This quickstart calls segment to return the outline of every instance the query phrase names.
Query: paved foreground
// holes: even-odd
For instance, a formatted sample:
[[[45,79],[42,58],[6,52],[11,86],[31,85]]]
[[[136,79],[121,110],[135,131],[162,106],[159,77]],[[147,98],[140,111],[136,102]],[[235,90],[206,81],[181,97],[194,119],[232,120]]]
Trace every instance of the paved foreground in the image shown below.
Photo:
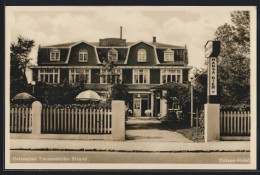
[[[223,141],[203,143],[192,143],[170,142],[141,142],[129,140],[130,141],[113,141],[91,140],[64,140],[42,139],[10,139],[10,149],[20,149],[43,150],[74,150],[97,151],[108,151],[141,152],[184,152],[188,151],[195,152],[207,152],[236,151],[238,152],[243,151],[250,151],[250,141]]]
[[[195,153],[150,153],[116,152],[96,152],[74,151],[28,151],[12,150],[10,159],[11,163],[168,163],[203,164],[250,164],[250,152],[233,152]]]

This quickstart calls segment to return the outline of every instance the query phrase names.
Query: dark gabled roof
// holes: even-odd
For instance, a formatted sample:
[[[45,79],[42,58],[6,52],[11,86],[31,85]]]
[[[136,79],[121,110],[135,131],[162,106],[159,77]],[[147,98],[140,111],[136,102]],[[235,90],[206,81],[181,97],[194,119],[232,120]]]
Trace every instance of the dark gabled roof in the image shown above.
[[[164,90],[171,89],[175,87],[177,87],[175,86],[181,83],[172,82],[168,82],[170,83],[166,83],[161,85],[158,85],[153,87],[149,89],[152,90]],[[182,85],[184,85],[183,83]]]
[[[114,46],[99,46],[100,42],[90,42],[80,41],[78,42],[74,42],[58,44],[54,45],[42,46],[39,49],[38,59],[38,63],[44,62],[44,63],[48,62],[49,55],[50,49],[57,48],[61,50],[61,59],[60,61],[66,62],[69,52],[70,54],[70,49],[74,46],[81,43],[86,43],[96,48],[96,51],[100,60],[99,60],[102,64],[102,57],[107,57],[107,51],[111,48],[115,49],[118,53],[118,62],[115,64],[124,64],[126,60],[129,53],[128,49],[132,46],[134,47],[135,45],[140,43],[142,42],[151,46],[155,48],[156,54],[156,58],[159,58],[158,59],[155,64],[168,65],[183,65],[187,62],[185,62],[185,57],[183,58],[178,55],[175,56],[174,61],[175,62],[164,62],[163,56],[164,58],[164,56],[163,52],[167,49],[177,50],[180,49],[186,49],[186,46],[179,46],[154,42],[139,41],[135,42],[125,42],[125,45]],[[184,63],[182,62],[177,63],[177,61],[183,61],[184,59]]]
[[[52,48],[57,47],[57,48],[64,47],[69,47],[79,42],[69,42],[71,43],[66,43],[54,45],[44,46],[41,47],[54,47]]]
[[[50,61],[50,53],[52,48],[39,48],[38,53],[38,58],[37,63],[40,64],[61,64],[65,63],[67,55],[68,55],[69,49],[67,48],[59,48],[60,52],[60,60],[58,61]]]
[[[179,46],[167,44],[155,42],[150,42],[151,45],[153,45],[158,48],[164,48],[179,49],[186,49],[186,47],[184,46]]]

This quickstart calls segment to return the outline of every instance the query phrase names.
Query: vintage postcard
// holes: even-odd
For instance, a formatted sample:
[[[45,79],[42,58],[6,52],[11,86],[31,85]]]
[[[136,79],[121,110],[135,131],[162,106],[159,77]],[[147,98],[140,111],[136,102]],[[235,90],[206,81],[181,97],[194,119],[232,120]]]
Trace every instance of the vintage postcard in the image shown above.
[[[6,74],[5,87],[6,91],[5,114],[5,169],[209,169],[256,170],[256,17],[256,7],[250,6],[76,6],[6,6],[5,23],[6,50],[5,61]]]

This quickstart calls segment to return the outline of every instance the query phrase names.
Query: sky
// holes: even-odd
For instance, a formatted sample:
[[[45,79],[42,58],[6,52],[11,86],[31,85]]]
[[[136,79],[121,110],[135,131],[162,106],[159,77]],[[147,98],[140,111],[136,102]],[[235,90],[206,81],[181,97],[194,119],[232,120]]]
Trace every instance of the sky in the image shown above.
[[[16,42],[19,35],[31,39],[35,40],[35,45],[30,56],[33,64],[36,64],[37,52],[39,46],[81,41],[96,42],[103,38],[115,37],[119,38],[120,34],[120,26],[123,26],[123,38],[130,42],[138,41],[142,41],[152,42],[153,35],[157,37],[157,42],[182,46],[186,45],[188,49],[189,65],[195,68],[201,68],[205,67],[204,45],[209,40],[214,39],[214,34],[218,27],[227,23],[231,23],[230,12],[240,7],[161,7],[89,7],[7,7],[7,19],[6,17],[8,35],[11,42]]]

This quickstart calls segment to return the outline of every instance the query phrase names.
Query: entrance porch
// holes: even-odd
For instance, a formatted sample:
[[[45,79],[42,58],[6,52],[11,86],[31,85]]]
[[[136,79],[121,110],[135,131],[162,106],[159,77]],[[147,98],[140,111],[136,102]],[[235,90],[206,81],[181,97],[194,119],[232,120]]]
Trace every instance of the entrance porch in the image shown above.
[[[162,98],[166,91],[146,91],[142,92],[138,92],[132,93],[132,104],[129,105],[131,110],[132,110],[132,116],[135,117],[162,117],[166,115],[167,115],[167,108],[168,110],[167,104],[167,100]]]

